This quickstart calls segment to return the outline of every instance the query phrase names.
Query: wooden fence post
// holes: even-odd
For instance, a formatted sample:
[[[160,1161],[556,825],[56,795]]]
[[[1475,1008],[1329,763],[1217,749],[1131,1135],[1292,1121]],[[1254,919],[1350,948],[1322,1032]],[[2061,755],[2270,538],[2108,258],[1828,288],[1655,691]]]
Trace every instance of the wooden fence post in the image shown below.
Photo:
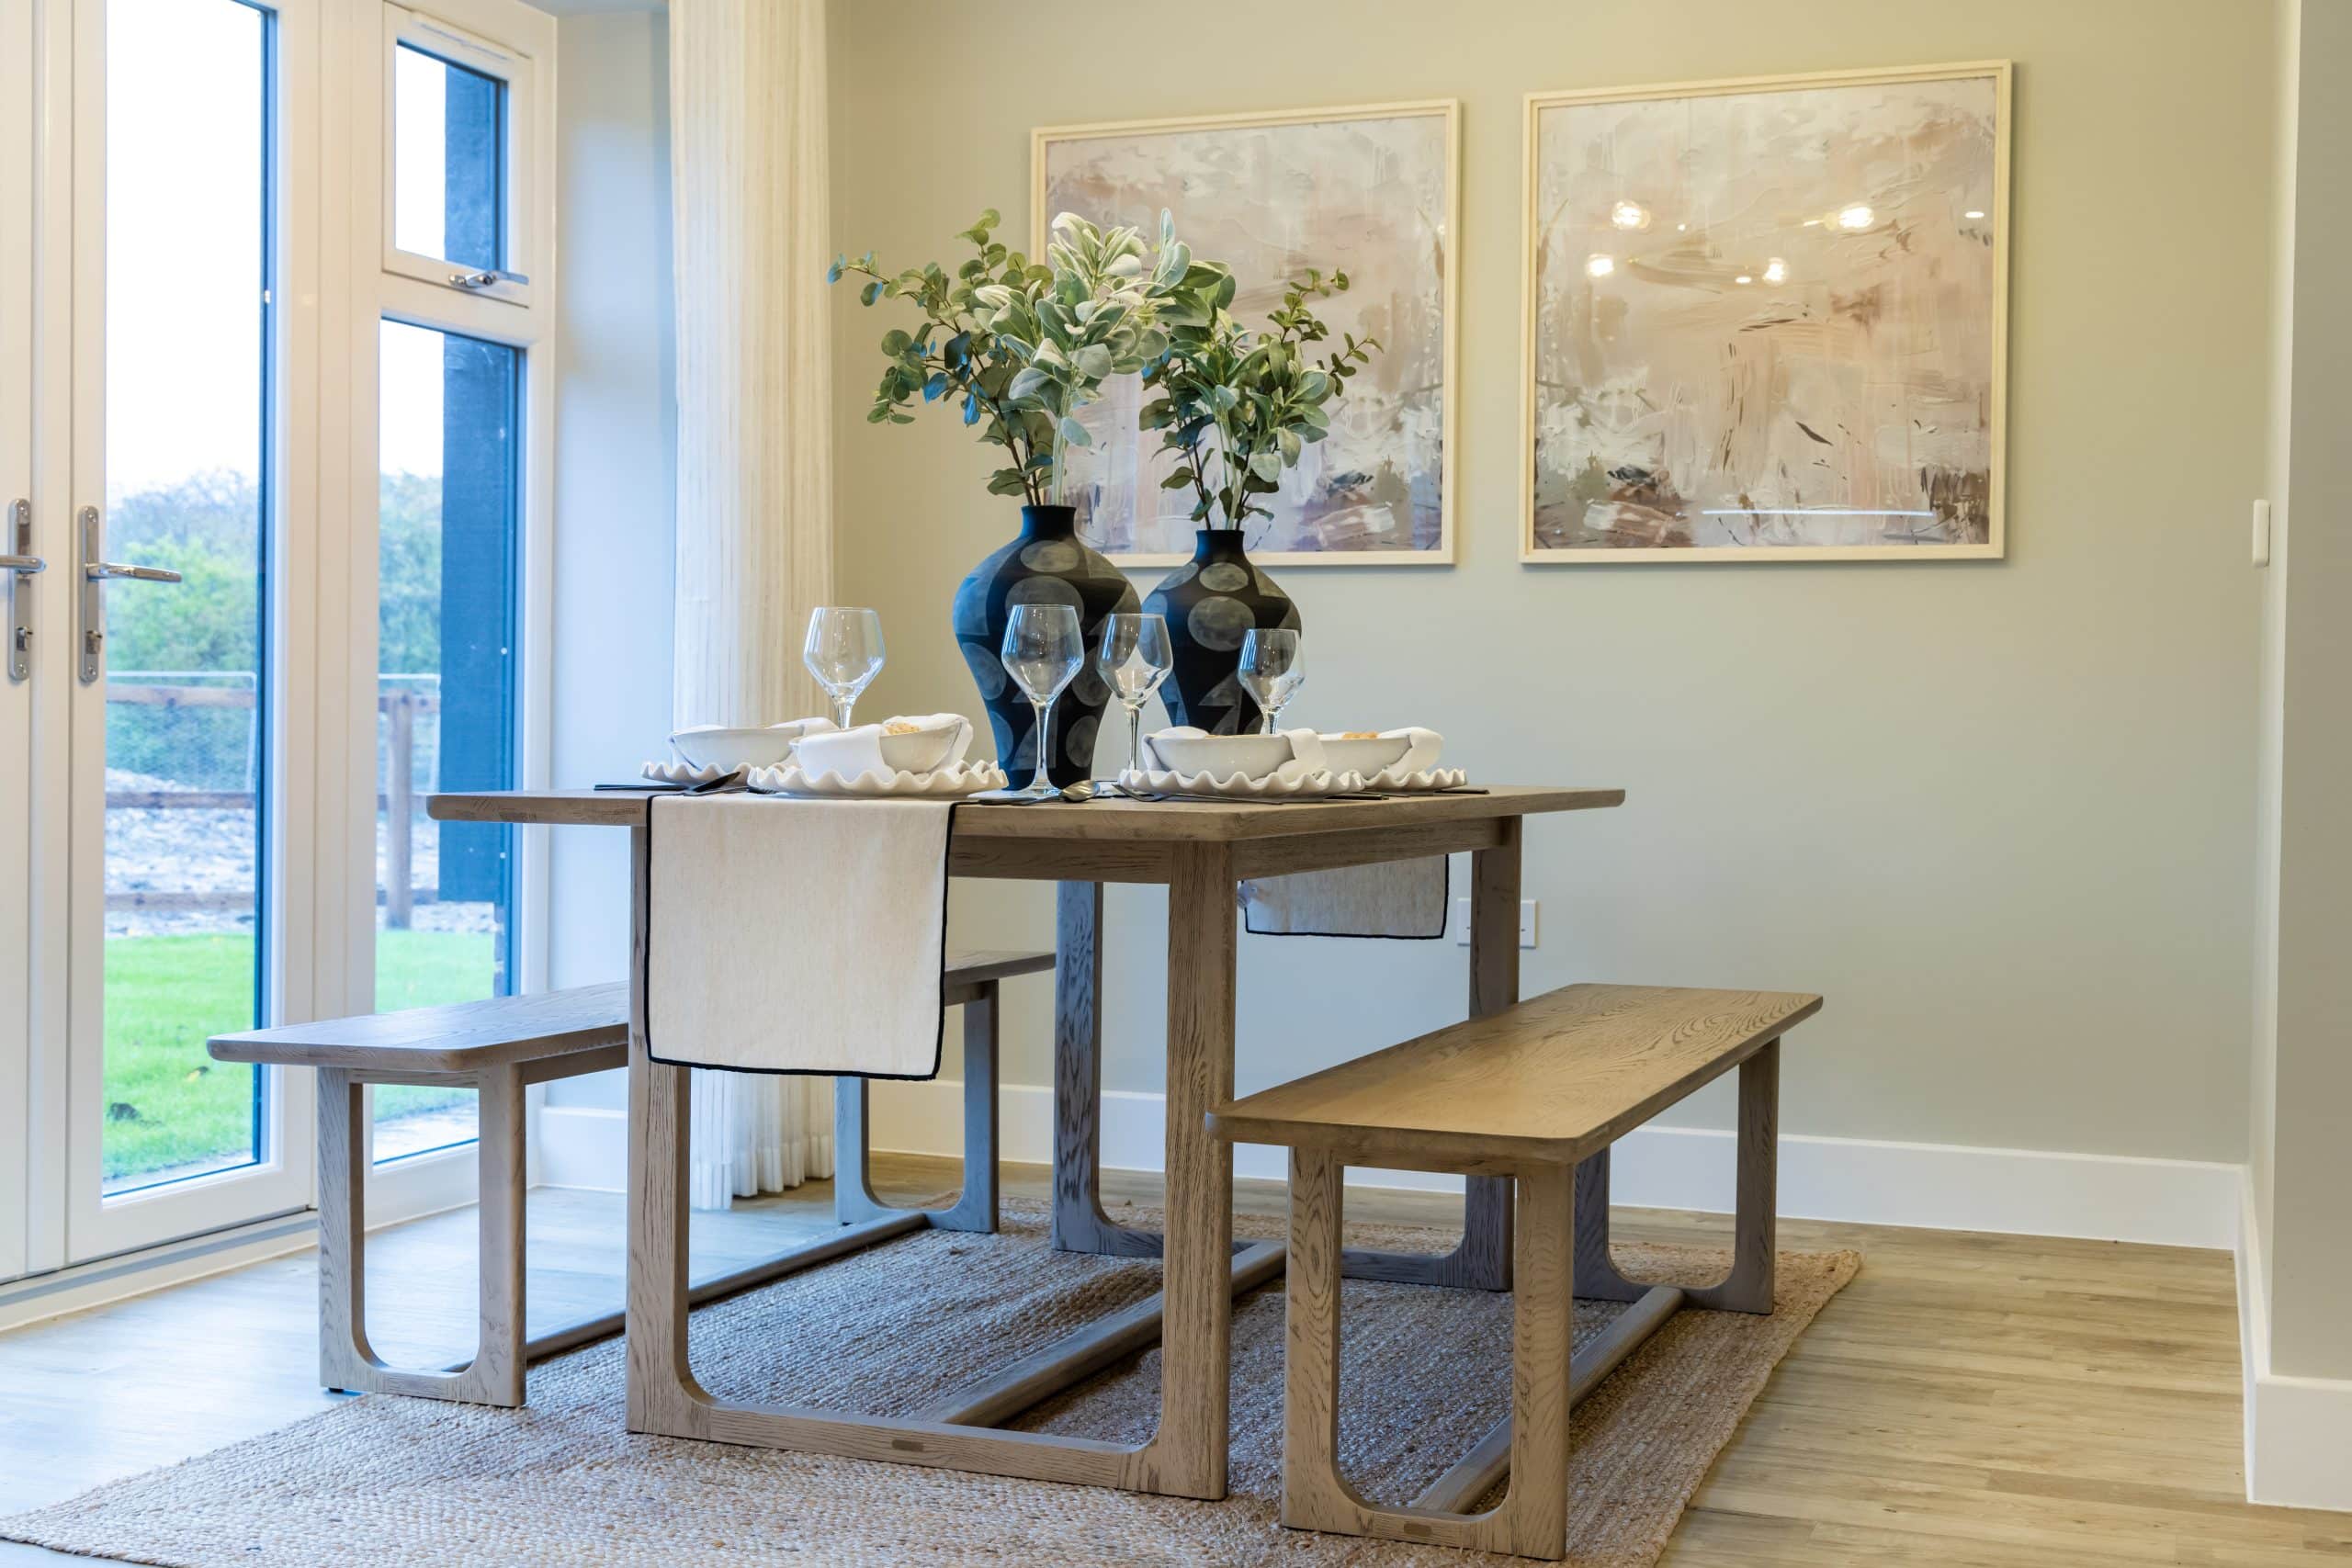
[[[385,875],[386,926],[390,930],[408,930],[412,925],[413,903],[413,841],[414,807],[413,754],[415,705],[412,693],[403,688],[386,693],[379,701],[389,720]]]

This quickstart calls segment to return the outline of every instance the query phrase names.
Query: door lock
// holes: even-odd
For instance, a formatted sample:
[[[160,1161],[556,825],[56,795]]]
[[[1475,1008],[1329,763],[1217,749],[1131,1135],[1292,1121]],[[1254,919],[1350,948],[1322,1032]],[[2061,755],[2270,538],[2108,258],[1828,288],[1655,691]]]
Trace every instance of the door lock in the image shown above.
[[[111,562],[101,559],[101,517],[96,507],[85,506],[77,514],[83,580],[80,585],[82,647],[79,675],[83,684],[94,683],[100,678],[105,637],[102,588],[109,579],[170,583],[181,582],[181,573],[168,570]]]
[[[0,574],[6,574],[8,636],[6,649],[7,677],[12,683],[28,679],[35,615],[33,585],[28,580],[45,570],[46,561],[32,554],[31,509],[28,500],[18,498],[8,507],[6,540],[10,553],[0,554]]]

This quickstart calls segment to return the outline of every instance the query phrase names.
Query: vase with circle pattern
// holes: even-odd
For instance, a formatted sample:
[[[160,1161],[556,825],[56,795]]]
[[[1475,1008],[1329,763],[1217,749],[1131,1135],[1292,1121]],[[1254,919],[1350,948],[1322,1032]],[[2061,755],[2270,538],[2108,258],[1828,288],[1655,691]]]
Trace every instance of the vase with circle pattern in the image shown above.
[[[954,631],[989,716],[1001,765],[1015,778],[1025,777],[1035,763],[1035,709],[1001,664],[1001,649],[1012,608],[1023,604],[1061,604],[1077,610],[1088,650],[1098,645],[1102,623],[1111,613],[1137,609],[1136,590],[1118,568],[1077,536],[1074,509],[1068,506],[1023,506],[1023,530],[1013,540],[984,559],[961,583],[953,605]],[[1090,778],[1100,720],[1112,692],[1090,656],[1077,677],[1052,707],[1047,777],[1058,786]]]
[[[1159,691],[1173,723],[1217,734],[1246,734],[1261,727],[1261,712],[1237,675],[1243,639],[1252,628],[1301,628],[1297,606],[1263,570],[1248,559],[1242,529],[1199,529],[1194,558],[1164,579],[1145,601],[1145,609],[1163,615],[1170,628],[1174,668]]]

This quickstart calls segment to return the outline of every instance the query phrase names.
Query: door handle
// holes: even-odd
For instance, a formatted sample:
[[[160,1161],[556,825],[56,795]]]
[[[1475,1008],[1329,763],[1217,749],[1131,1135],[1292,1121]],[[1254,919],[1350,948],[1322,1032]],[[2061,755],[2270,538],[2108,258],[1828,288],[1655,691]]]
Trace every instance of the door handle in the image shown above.
[[[31,509],[28,500],[18,498],[9,506],[6,542],[13,553],[0,556],[0,572],[5,572],[7,587],[7,619],[6,666],[9,682],[21,682],[28,678],[34,624],[34,592],[27,579],[46,570],[46,561],[31,553]]]
[[[110,579],[175,583],[182,581],[181,574],[167,570],[111,562],[101,559],[101,516],[96,507],[85,506],[77,513],[82,556],[80,682],[88,685],[100,679],[105,636],[102,587]]]

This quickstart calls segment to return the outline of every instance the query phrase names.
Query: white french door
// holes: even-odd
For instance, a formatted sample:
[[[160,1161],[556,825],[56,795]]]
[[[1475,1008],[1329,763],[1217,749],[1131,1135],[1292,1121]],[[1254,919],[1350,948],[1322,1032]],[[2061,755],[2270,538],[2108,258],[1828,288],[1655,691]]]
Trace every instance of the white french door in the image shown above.
[[[30,505],[33,484],[33,301],[36,62],[33,0],[0,0],[0,556],[11,560],[0,568],[0,1280],[28,1272],[31,1266],[32,1076],[33,966],[31,800],[34,780],[31,738],[33,694],[17,645],[17,628],[33,625],[44,584],[33,570]]]
[[[23,231],[30,265],[1,265],[0,332],[25,333],[0,395],[0,491],[20,482],[27,512],[32,628],[0,716],[22,740],[0,765],[0,867],[16,852],[26,865],[0,915],[0,972],[25,1003],[0,1024],[0,1116],[26,1129],[24,1165],[0,1179],[0,1278],[50,1269],[306,1207],[311,1200],[311,1077],[209,1062],[206,1037],[301,1014],[301,945],[314,922],[308,854],[288,852],[315,792],[288,674],[317,663],[315,621],[290,613],[306,564],[299,502],[316,483],[288,387],[313,328],[292,331],[293,269],[316,265],[288,243],[297,146],[317,48],[306,0],[0,0],[10,40],[1,71],[24,73],[29,152],[4,134],[8,246]],[[22,447],[24,480],[6,477]]]

